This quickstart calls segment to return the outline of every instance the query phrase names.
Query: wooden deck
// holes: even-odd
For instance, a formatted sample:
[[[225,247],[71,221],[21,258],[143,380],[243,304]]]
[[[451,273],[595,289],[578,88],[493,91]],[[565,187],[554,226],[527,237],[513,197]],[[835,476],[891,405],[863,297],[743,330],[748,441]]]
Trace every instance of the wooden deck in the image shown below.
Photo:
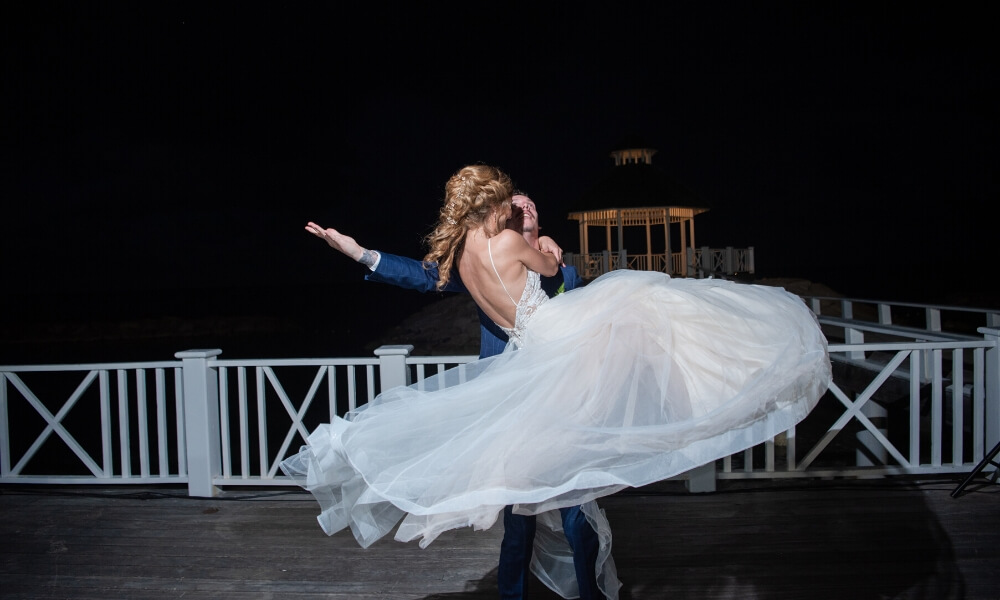
[[[495,573],[502,523],[485,532],[462,530],[446,533],[426,549],[385,539],[366,550],[358,547],[348,532],[326,537],[315,522],[317,504],[303,491],[284,489],[231,490],[213,499],[193,499],[177,488],[68,488],[7,486],[0,489],[2,555],[0,597],[7,599],[334,599],[481,600],[496,598]],[[613,552],[623,584],[622,599],[1000,599],[1000,486],[975,481],[958,499],[950,496],[959,480],[852,480],[818,482],[720,482],[718,493],[691,495],[677,482],[667,482],[601,499],[614,532]],[[536,582],[530,598],[549,600],[557,597]]]

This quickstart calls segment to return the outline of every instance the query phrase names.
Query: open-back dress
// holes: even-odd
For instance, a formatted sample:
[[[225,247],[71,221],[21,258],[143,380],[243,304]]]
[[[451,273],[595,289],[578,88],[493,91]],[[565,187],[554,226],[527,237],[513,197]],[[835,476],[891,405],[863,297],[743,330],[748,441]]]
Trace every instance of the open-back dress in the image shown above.
[[[507,504],[522,514],[541,514],[566,506],[581,505],[601,537],[606,595],[617,596],[607,521],[591,501],[624,489],[663,480],[758,444],[792,427],[808,414],[829,385],[831,374],[826,342],[815,317],[801,299],[779,288],[712,279],[681,279],[654,272],[620,270],[603,275],[584,287],[548,299],[539,287],[539,275],[529,270],[507,352],[444,372],[418,384],[388,390],[357,411],[316,428],[298,454],[282,462],[282,469],[316,497],[323,509],[317,520],[329,535],[349,526],[360,545],[368,546],[395,528],[395,539],[429,545],[441,532],[459,527],[490,528]],[[542,553],[533,568],[547,585],[569,598],[575,585],[571,557],[554,548]],[[558,543],[559,536],[540,536],[543,542]]]

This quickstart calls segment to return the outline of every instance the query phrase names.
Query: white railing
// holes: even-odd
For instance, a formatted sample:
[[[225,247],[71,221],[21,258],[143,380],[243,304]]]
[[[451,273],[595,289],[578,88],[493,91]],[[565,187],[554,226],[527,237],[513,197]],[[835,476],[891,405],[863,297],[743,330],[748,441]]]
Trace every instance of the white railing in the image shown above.
[[[1000,309],[990,309],[943,305],[926,304],[821,296],[803,295],[804,299],[816,315],[834,317],[853,322],[876,323],[883,326],[891,326],[893,331],[909,328],[914,335],[920,330],[927,332],[951,332],[974,334],[979,327],[1000,328]]]
[[[177,450],[186,446],[183,403],[181,399],[181,362],[134,363],[0,367],[0,482],[85,484],[106,483],[183,483],[188,481],[186,454]],[[55,465],[36,466],[45,450],[49,450],[58,445]],[[12,402],[13,398],[24,400],[21,404]]]
[[[178,361],[163,362],[0,367],[0,483],[65,484],[187,484],[191,496],[212,496],[225,486],[290,485],[277,466],[284,457],[295,452],[315,426],[373,399],[382,389],[426,381],[430,376],[475,360],[474,356],[410,357],[412,346],[383,346],[370,358],[222,360],[220,350],[195,350],[177,353]],[[1000,329],[979,328],[980,337],[942,332],[933,339],[923,330],[915,338],[907,328],[899,328],[896,341],[830,342],[835,371],[833,383],[815,411],[796,427],[758,447],[724,458],[701,474],[698,492],[714,489],[714,479],[812,477],[966,473],[983,458],[985,450],[1000,441]],[[844,323],[841,317],[819,317],[825,330],[843,328],[867,334],[865,322]],[[889,327],[879,325],[880,337]]]
[[[763,445],[723,459],[718,475],[719,479],[855,476],[867,477],[907,474],[943,474],[968,472],[983,458],[987,443],[994,444],[1000,439],[1000,418],[993,380],[997,377],[997,337],[1000,331],[992,330],[979,341],[830,344],[830,351],[836,377],[818,406],[802,423]],[[838,442],[844,446],[831,463],[824,464],[820,457]],[[858,353],[870,355],[868,366],[856,369]]]
[[[623,256],[624,260],[619,260],[617,264],[625,264],[627,269],[634,270],[665,272],[669,272],[665,254],[654,254],[650,255],[642,254]]]
[[[410,357],[411,346],[383,346],[370,358],[221,360],[221,350],[191,350],[177,353],[178,362],[0,366],[0,483],[61,484],[187,484],[192,496],[213,496],[221,485],[289,485],[289,480],[279,473],[279,461],[298,450],[312,428],[372,400],[382,389],[424,381],[433,375],[475,360],[477,356]]]
[[[380,390],[406,384],[423,382],[433,375],[474,360],[477,356],[410,357],[411,346],[383,346],[375,351],[375,358],[236,360],[214,360],[219,382],[219,438],[221,469],[211,474],[213,486],[242,485],[287,485],[288,481],[279,470],[280,462],[287,456],[295,453],[317,424],[330,421],[332,415],[340,416],[375,398]]]
[[[623,268],[628,268],[628,255],[624,252],[617,252],[603,251],[603,252],[583,254],[571,253],[565,253],[563,259],[566,265],[575,267],[579,275],[585,279],[593,279],[605,273]]]
[[[754,254],[754,248],[738,249],[731,247],[720,249],[714,249],[706,247],[702,247],[690,255],[690,260],[686,273],[690,276],[703,278],[714,275],[722,275],[751,274],[755,273]]]
[[[642,254],[629,254],[625,251],[616,252],[606,251],[584,254],[568,253],[564,254],[564,261],[567,265],[574,266],[583,279],[592,279],[611,271],[624,268],[628,269],[664,272],[672,275],[702,278],[712,276],[728,276],[754,273],[754,248],[737,249],[730,247],[719,249],[704,247],[696,249],[685,249],[680,252],[672,253],[667,257],[666,253]]]

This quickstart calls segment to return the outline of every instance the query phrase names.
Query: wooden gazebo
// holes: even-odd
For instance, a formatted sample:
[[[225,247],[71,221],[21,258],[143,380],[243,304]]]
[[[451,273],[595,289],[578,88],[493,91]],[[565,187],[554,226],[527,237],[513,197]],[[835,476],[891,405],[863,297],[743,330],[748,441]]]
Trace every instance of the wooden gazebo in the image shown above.
[[[652,165],[652,158],[657,150],[637,144],[624,144],[610,154],[615,163],[581,200],[580,209],[569,213],[568,218],[578,221],[581,256],[576,259],[578,269],[588,278],[618,268],[661,271],[673,275],[686,274],[696,255],[694,217],[710,209],[689,189]]]

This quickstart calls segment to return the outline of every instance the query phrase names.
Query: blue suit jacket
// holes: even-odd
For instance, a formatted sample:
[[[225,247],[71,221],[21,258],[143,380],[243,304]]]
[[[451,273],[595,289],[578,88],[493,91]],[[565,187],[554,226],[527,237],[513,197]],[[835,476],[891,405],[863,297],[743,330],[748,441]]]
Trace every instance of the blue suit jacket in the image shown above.
[[[367,280],[382,282],[422,292],[437,291],[438,273],[436,265],[381,252],[379,252],[381,258],[376,270],[365,276]],[[478,308],[481,333],[480,358],[496,355],[503,351],[509,338],[482,310]],[[554,277],[541,277],[542,287],[550,297],[564,291],[568,291],[582,285],[582,280],[573,266],[562,267]],[[467,292],[459,277],[456,270],[448,283],[442,291],[459,292]]]

